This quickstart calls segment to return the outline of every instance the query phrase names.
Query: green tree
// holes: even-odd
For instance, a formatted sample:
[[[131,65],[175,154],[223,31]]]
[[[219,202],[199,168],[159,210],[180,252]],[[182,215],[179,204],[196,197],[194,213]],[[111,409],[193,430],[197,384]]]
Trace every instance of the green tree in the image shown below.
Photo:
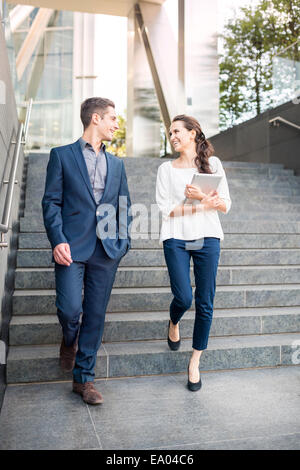
[[[119,129],[115,132],[112,140],[107,146],[107,151],[119,157],[125,157],[126,155],[126,120],[124,116],[118,115],[118,121]]]
[[[220,61],[220,124],[223,129],[238,123],[242,116],[252,117],[266,109],[271,105],[272,94],[273,58],[282,48],[294,43],[299,39],[297,27],[300,23],[300,0],[262,0],[254,7],[249,6],[240,9],[240,15],[236,18],[229,21],[222,36],[224,43],[224,52]],[[295,60],[299,60],[297,44],[288,52]]]
[[[275,44],[275,48],[277,51],[294,43],[294,47],[289,50],[288,56],[294,60],[300,61],[300,51],[297,42],[300,38],[299,36],[300,30],[300,0],[262,0],[262,5],[266,4],[266,13],[272,16],[274,25],[274,34],[273,39]]]

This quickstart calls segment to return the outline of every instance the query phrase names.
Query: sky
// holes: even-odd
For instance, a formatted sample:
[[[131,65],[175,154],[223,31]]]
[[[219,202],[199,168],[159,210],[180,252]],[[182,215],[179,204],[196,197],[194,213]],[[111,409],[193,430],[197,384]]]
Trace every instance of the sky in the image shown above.
[[[99,78],[97,79],[95,92],[100,96],[107,97],[115,101],[117,113],[124,115],[127,104],[127,18],[104,15],[97,15],[97,28],[98,34],[96,38],[96,44],[99,44],[97,51],[101,57],[101,61],[96,61],[96,68],[95,73]],[[218,16],[218,32],[221,33],[225,23],[233,14],[234,10],[242,6],[258,3],[258,0],[218,0],[219,15]],[[178,0],[166,0],[164,6],[169,16],[171,24],[175,31],[177,18],[173,10]],[[109,37],[114,39],[109,42],[109,48],[104,38]]]

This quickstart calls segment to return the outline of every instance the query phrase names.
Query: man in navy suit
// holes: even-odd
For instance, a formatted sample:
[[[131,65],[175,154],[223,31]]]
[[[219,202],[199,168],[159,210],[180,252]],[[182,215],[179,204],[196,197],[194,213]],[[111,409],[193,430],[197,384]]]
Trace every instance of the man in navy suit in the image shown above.
[[[48,238],[54,251],[52,261],[55,261],[56,301],[57,312],[63,335],[60,351],[60,365],[64,371],[73,371],[73,391],[80,394],[85,402],[91,404],[103,403],[103,398],[94,385],[96,358],[103,334],[105,315],[118,264],[130,247],[130,237],[128,228],[131,220],[129,215],[130,199],[123,160],[107,153],[103,141],[111,141],[114,133],[118,128],[115,106],[112,101],[101,98],[89,98],[81,104],[81,119],[85,130],[82,136],[76,143],[51,149],[47,170],[45,190],[42,202],[44,222]],[[82,302],[82,291],[84,287],[84,298]],[[80,326],[80,316],[82,312],[82,320]]]

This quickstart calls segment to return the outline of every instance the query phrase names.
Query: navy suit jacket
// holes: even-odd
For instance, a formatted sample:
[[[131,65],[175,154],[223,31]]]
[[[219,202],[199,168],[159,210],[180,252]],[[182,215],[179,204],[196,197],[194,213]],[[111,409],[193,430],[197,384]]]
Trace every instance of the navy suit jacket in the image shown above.
[[[44,195],[42,201],[43,217],[47,235],[53,250],[59,243],[69,243],[73,261],[86,261],[93,254],[97,240],[96,227],[99,222],[105,225],[106,221],[114,222],[116,229],[114,235],[102,238],[102,243],[108,257],[112,259],[122,258],[130,248],[130,239],[129,226],[131,219],[129,212],[131,204],[124,164],[122,160],[105,151],[107,169],[106,186],[98,207],[94,198],[93,192],[83,154],[78,140],[74,144],[53,148],[50,153],[50,158],[48,163]],[[111,207],[110,215],[100,208]],[[119,200],[121,200],[122,214],[121,218]]]

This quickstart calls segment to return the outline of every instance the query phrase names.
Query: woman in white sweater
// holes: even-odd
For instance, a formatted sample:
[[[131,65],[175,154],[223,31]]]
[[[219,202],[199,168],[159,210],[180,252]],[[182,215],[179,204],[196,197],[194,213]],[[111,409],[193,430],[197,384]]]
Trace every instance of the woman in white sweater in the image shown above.
[[[215,294],[216,280],[220,251],[220,242],[224,237],[218,214],[218,210],[226,214],[230,210],[231,202],[226,176],[219,157],[213,156],[213,148],[211,144],[205,137],[197,120],[185,115],[179,115],[173,119],[170,129],[170,141],[176,152],[180,154],[176,160],[165,162],[158,168],[156,190],[156,201],[162,213],[162,224],[159,242],[163,242],[164,252],[169,274],[172,293],[174,297],[170,306],[170,316],[168,336],[169,347],[173,350],[177,350],[180,346],[179,322],[185,312],[192,306],[192,288],[190,278],[190,259],[193,259],[195,282],[195,320],[193,334],[193,351],[188,367],[188,388],[192,391],[200,390],[202,383],[199,370],[200,358],[203,350],[207,348],[208,339],[213,313],[213,303]],[[213,191],[208,195],[202,193],[200,189],[190,184],[193,176],[196,172],[203,173],[211,173],[223,176],[217,191]],[[193,204],[183,203],[186,198],[195,200]]]

